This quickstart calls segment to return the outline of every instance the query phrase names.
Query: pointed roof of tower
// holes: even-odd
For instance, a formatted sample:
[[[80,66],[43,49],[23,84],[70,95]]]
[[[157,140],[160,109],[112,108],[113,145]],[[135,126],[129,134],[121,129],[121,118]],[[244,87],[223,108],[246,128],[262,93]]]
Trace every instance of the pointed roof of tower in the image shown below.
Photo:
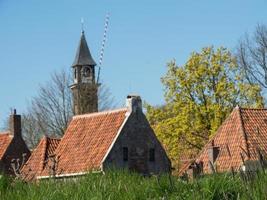
[[[91,55],[90,51],[87,44],[84,32],[83,30],[82,33],[79,44],[74,61],[72,65],[72,66],[85,65],[95,66],[96,64],[94,60]]]

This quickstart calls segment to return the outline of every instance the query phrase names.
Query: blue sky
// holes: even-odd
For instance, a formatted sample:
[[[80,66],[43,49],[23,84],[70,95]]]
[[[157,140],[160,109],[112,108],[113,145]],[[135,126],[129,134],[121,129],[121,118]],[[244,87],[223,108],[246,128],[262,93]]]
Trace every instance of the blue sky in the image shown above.
[[[162,85],[160,79],[166,71],[166,63],[174,58],[180,66],[186,61],[192,51],[197,51],[208,45],[223,46],[233,49],[244,32],[252,32],[258,23],[267,24],[267,0],[225,0],[221,1],[211,0],[137,0],[133,1],[117,0],[102,1],[76,0],[47,0],[43,1],[31,0],[18,1],[14,0],[0,0],[0,84],[0,122],[8,116],[11,108],[16,108],[20,113],[24,111],[30,98],[37,94],[39,85],[48,81],[52,72],[65,68],[69,69],[73,61],[81,30],[80,18],[84,18],[85,33],[93,57],[98,61],[103,34],[105,16],[108,11],[110,15],[110,23],[101,76],[104,83],[108,86],[119,105],[123,104],[127,93],[139,93],[143,99],[154,105],[160,104],[164,102]]]

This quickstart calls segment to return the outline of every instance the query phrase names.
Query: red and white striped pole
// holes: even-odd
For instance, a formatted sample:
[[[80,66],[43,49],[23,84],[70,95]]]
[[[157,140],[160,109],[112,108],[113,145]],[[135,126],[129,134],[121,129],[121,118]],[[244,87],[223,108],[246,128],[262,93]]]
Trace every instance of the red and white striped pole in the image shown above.
[[[100,53],[99,62],[99,67],[97,81],[98,84],[100,74],[100,70],[102,65],[104,53],[106,40],[107,40],[107,35],[108,27],[109,23],[110,15],[108,12],[105,19],[104,32],[103,39],[102,41]]]

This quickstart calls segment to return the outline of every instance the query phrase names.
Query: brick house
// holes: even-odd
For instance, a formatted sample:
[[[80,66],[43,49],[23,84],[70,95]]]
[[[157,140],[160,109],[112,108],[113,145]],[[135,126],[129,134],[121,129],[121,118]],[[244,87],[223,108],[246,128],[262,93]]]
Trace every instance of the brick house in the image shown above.
[[[73,83],[70,87],[73,95],[73,104],[74,116],[60,141],[54,141],[49,138],[43,138],[35,150],[23,169],[23,174],[26,180],[47,178],[52,176],[61,177],[71,177],[81,175],[91,171],[101,172],[109,168],[125,168],[143,174],[152,174],[166,173],[170,172],[171,164],[167,155],[142,111],[142,102],[140,97],[135,95],[128,96],[126,102],[126,108],[100,112],[98,112],[98,104],[99,70],[97,79],[95,69],[96,64],[91,54],[86,40],[84,30],[82,32],[74,61],[72,65],[73,73]],[[52,149],[46,146],[47,143],[54,143]],[[52,159],[47,158],[52,157]]]
[[[143,174],[150,174],[169,173],[171,168],[171,164],[161,144],[156,137],[154,132],[142,111],[142,104],[140,96],[128,96],[126,108],[74,116],[69,125],[65,133],[54,152],[56,161],[54,177],[73,177],[85,174],[90,171],[94,171],[99,172],[104,171],[110,168],[127,169]],[[48,167],[43,164],[44,158],[40,155],[45,153],[44,140],[42,140],[34,152],[24,168],[23,173],[30,165],[35,172],[35,178],[40,179],[51,177]]]
[[[9,129],[11,130],[4,132],[0,133],[0,169],[1,173],[3,173],[11,175],[15,175],[15,171],[17,172],[12,166],[16,165],[16,167],[22,168],[22,165],[26,162],[29,157],[31,153],[24,141],[22,137],[21,124],[21,116],[16,114],[16,110],[14,110],[14,114],[10,115],[9,124]]]
[[[238,170],[246,171],[257,170],[260,166],[262,161],[266,160],[267,152],[267,109],[255,109],[241,108],[237,106],[219,128],[211,140],[206,144],[202,150],[194,160],[186,163],[180,170],[180,175],[187,174],[191,176],[194,176],[200,173],[206,174],[215,172],[240,171]]]

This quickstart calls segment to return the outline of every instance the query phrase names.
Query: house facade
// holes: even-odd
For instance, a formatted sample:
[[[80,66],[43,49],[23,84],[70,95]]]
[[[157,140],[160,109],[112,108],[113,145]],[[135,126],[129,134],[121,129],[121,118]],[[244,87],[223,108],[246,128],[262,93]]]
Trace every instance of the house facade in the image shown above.
[[[142,104],[140,96],[127,96],[127,107],[125,108],[95,113],[74,116],[61,140],[58,145],[55,151],[55,158],[56,162],[53,176],[60,178],[73,177],[85,174],[89,172],[100,172],[105,171],[111,168],[120,169],[127,169],[145,175],[152,174],[169,173],[171,168],[171,163],[165,151],[155,135],[154,131],[150,126],[142,110]],[[48,166],[52,164],[47,163],[47,167],[43,165],[41,172],[37,173],[36,179],[43,179],[51,177],[51,170]],[[26,165],[30,165],[31,157]]]
[[[31,153],[22,137],[21,124],[21,116],[16,114],[16,110],[14,110],[14,113],[10,115],[9,124],[9,131],[4,132],[0,134],[0,169],[1,173],[3,173],[11,175],[16,175],[16,173],[20,173],[20,170],[28,159],[30,157]]]
[[[124,168],[135,171],[139,173],[146,174],[170,173],[171,164],[161,144],[158,140],[154,132],[142,111],[142,105],[141,100],[139,96],[128,96],[127,99],[128,110],[127,110],[125,122],[121,128],[120,132],[117,137],[113,144],[104,158],[102,162],[102,168],[106,169],[113,166],[120,168]]]
[[[199,174],[207,174],[217,172],[234,172],[242,170],[243,171],[254,171],[260,168],[263,163],[267,160],[267,109],[255,109],[241,108],[237,106],[219,128],[213,137],[204,147],[195,159],[186,163],[181,169],[179,174],[184,175],[186,174],[194,177]]]

